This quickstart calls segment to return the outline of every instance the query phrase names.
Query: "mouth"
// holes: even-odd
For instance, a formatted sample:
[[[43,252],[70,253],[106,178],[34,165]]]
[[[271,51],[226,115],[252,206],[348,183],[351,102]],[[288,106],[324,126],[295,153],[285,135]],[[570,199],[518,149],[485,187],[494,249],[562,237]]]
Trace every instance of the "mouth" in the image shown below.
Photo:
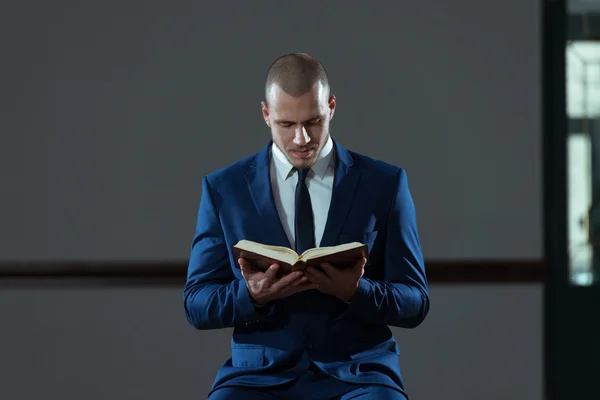
[[[312,156],[314,149],[312,148],[308,148],[310,149],[304,149],[290,150],[290,153],[295,157],[299,158],[304,159],[308,158]]]

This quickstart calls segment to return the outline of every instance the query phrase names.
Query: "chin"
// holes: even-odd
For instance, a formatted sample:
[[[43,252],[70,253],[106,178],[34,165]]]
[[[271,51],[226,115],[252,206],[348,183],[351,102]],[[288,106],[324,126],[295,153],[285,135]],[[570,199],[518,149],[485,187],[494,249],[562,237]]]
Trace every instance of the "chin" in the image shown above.
[[[317,159],[317,157],[316,156],[312,156],[307,158],[302,158],[296,157],[292,154],[288,155],[288,159],[292,165],[296,168],[301,169],[308,168],[312,167],[315,163]]]

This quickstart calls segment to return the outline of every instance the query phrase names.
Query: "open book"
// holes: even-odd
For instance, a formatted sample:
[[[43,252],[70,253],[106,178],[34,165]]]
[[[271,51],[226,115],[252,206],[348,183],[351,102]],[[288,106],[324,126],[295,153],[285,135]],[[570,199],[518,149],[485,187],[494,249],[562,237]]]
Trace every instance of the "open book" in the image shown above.
[[[308,265],[319,267],[321,263],[326,262],[337,268],[352,268],[359,259],[368,255],[367,245],[357,242],[348,243],[336,246],[315,248],[307,250],[300,255],[290,248],[278,246],[272,246],[246,240],[240,240],[233,248],[236,266],[239,268],[238,259],[243,258],[250,262],[254,267],[265,271],[269,266],[275,263],[280,264],[280,273],[286,274],[296,270],[303,270]]]

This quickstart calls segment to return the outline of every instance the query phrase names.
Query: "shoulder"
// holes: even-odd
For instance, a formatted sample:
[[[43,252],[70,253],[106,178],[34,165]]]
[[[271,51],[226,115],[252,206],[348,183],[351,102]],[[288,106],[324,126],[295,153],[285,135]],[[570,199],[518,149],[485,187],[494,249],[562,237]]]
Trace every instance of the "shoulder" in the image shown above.
[[[405,178],[406,174],[405,170],[401,167],[384,161],[380,160],[352,151],[348,150],[348,152],[352,158],[355,167],[359,169],[371,179],[378,181],[397,181],[398,179]]]
[[[407,212],[414,213],[414,205],[410,191],[406,172],[402,167],[354,152],[349,152],[353,160],[354,166],[361,171],[361,180],[367,185],[372,196],[379,196],[386,199],[391,199],[392,204],[402,207]]]

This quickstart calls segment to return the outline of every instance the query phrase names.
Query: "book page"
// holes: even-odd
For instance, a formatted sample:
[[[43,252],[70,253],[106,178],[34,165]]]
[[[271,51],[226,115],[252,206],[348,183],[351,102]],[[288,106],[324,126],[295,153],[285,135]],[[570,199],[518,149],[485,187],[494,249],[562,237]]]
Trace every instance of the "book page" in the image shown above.
[[[336,246],[324,247],[310,249],[305,251],[300,257],[304,260],[309,260],[309,259],[323,256],[342,252],[356,248],[359,248],[363,246],[363,244],[358,242],[352,242]]]
[[[293,265],[298,259],[297,253],[292,249],[280,246],[272,246],[246,240],[241,240],[233,247],[264,256],[268,258],[281,261]]]

